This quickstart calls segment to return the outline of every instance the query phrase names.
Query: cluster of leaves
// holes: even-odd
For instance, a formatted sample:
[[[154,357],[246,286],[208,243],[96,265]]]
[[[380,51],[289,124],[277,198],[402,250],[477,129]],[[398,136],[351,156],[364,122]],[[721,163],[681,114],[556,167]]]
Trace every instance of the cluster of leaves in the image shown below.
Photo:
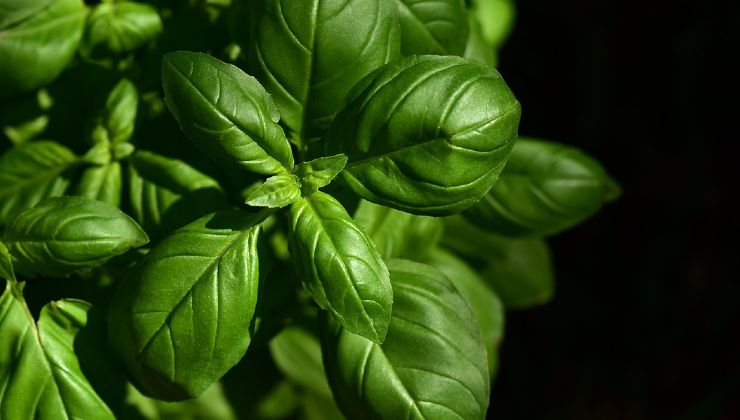
[[[227,0],[153,1],[11,0],[0,3],[0,126],[0,276],[7,284],[0,301],[0,418],[235,418],[485,418],[506,309],[524,308],[546,301],[553,293],[552,267],[545,237],[576,225],[618,195],[618,188],[596,161],[572,147],[517,136],[521,107],[495,68],[495,52],[511,26],[512,3],[502,0]]]

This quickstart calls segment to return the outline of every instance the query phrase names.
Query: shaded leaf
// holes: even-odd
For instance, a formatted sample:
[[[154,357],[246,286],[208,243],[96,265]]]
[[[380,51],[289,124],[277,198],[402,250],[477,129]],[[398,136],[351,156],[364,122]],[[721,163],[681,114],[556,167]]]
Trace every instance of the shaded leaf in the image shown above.
[[[462,55],[465,49],[465,43],[468,36],[468,19],[464,0],[397,0],[401,27],[401,50],[404,55],[427,54],[450,55]]]
[[[84,196],[91,199],[109,203],[119,208],[121,202],[122,180],[122,174],[120,162],[111,162],[105,165],[90,167],[84,171],[76,187],[76,195]]]
[[[319,339],[301,327],[290,326],[285,328],[269,342],[270,352],[275,363],[286,378],[310,392],[325,398],[333,398],[325,375]]]
[[[104,1],[93,8],[87,21],[85,34],[82,44],[82,50],[88,54],[97,55],[109,53],[118,54],[135,50],[156,37],[162,30],[162,22],[156,9],[148,4],[129,1],[108,2]]]

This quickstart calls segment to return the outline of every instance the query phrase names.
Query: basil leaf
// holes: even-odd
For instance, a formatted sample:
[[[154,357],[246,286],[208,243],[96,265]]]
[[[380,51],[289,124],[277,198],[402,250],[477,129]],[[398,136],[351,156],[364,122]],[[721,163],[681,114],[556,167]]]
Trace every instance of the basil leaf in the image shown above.
[[[77,157],[67,148],[54,142],[48,141],[37,141],[12,148],[0,158],[0,226],[6,225],[17,212],[32,207],[45,198],[62,195],[66,190],[69,184],[69,180],[63,176],[64,172],[77,162]]]
[[[148,243],[148,236],[132,219],[110,204],[79,197],[62,197],[46,199],[33,208],[21,212],[7,227],[3,236],[3,241],[12,255],[16,271],[27,276],[38,274],[48,276],[65,276],[77,270],[98,267],[113,257]]]
[[[4,339],[0,341],[0,389],[4,390],[0,396],[0,417],[10,419],[29,419],[34,418],[51,419],[63,416],[70,418],[86,418],[93,412],[98,419],[116,419],[110,409],[96,393],[88,380],[81,364],[85,362],[74,353],[81,348],[79,338],[86,328],[91,307],[84,301],[62,301],[49,304],[43,308],[37,326],[32,317],[19,290],[9,283],[0,299],[0,333]],[[98,347],[97,352],[104,350]]]
[[[484,232],[459,217],[445,219],[445,229],[442,244],[470,261],[490,287],[495,291],[507,309],[522,309],[545,303],[551,299],[554,293],[554,273],[550,253],[546,243],[538,238],[529,238],[515,239]]]
[[[327,374],[335,399],[345,415],[350,419],[401,418],[438,419],[462,418],[467,419],[484,419],[488,404],[490,384],[486,366],[486,353],[477,323],[467,303],[445,276],[437,270],[426,265],[403,260],[388,260],[395,299],[386,341],[380,345],[347,331],[327,317],[322,337],[322,346]]]
[[[12,261],[11,257],[7,248],[1,241],[0,244],[0,279],[4,279],[10,281],[15,280],[15,276],[13,268]]]
[[[520,106],[498,72],[479,63],[457,57],[429,56],[416,56],[405,58],[381,67],[355,86],[346,99],[346,104],[336,117],[327,136],[327,153],[346,153],[349,160],[340,178],[349,188],[366,200],[416,214],[441,215],[457,213],[477,202],[494,184],[508,157],[516,135],[520,114]]]
[[[47,6],[18,24],[0,31],[0,67],[0,97],[33,90],[47,84],[56,78],[73,56],[82,36],[86,11],[84,3],[80,0],[57,0],[48,2]]]
[[[464,215],[480,227],[499,233],[512,236],[543,236],[553,234],[576,225],[597,212],[603,203],[616,199],[620,189],[596,160],[574,148],[554,143],[528,139],[520,139],[514,148],[512,155],[497,184],[479,203],[466,211]]]
[[[122,357],[138,388],[147,395],[167,401],[181,400],[199,396],[243,357],[251,340],[252,323],[258,296],[259,265],[257,247],[260,220],[253,215],[238,210],[208,215],[174,232],[151,250],[132,270],[115,292],[109,314],[111,345]]]
[[[118,1],[114,2],[102,2],[94,7],[87,21],[85,36],[82,43],[82,50],[88,54],[95,55],[108,53],[119,54],[135,50],[156,37],[162,30],[162,22],[155,8],[147,4],[127,1]]]
[[[138,104],[138,93],[133,83],[127,79],[121,79],[114,87],[107,97],[100,120],[100,124],[103,129],[104,138],[99,140],[117,145],[127,142],[133,134],[137,112]]]
[[[294,170],[294,174],[300,178],[302,193],[304,195],[308,195],[329,184],[342,170],[346,164],[347,158],[344,154],[329,156],[315,159],[308,162],[304,162],[297,165]]]
[[[301,396],[301,420],[346,420],[337,406],[333,398],[325,398],[310,394]]]
[[[174,52],[164,55],[162,66],[162,78],[166,104],[184,132],[200,148],[214,159],[235,164],[247,170],[266,175],[293,170],[293,158],[290,146],[278,122],[280,115],[271,98],[257,80],[232,65],[224,63],[206,54],[187,52]]]
[[[480,24],[474,14],[471,13],[468,20],[470,29],[463,56],[468,59],[472,59],[491,67],[496,67],[498,58],[494,48],[485,41],[482,34]]]
[[[515,21],[516,7],[513,0],[472,0],[473,5],[472,9],[472,13],[478,21],[481,27],[481,33],[486,43],[495,48],[500,47],[505,41],[512,29]]]
[[[303,1],[281,0],[262,0],[253,3],[251,16],[254,21],[254,39],[252,45],[242,47],[249,55],[251,68],[273,97],[286,124],[296,137],[307,143],[316,142],[322,138],[344,96],[357,81],[377,67],[399,56],[400,37],[395,8],[391,0],[355,0],[350,3],[343,0],[317,0]],[[321,145],[316,152],[321,152]]]
[[[365,229],[383,258],[402,258],[423,261],[428,253],[436,246],[442,234],[444,224],[437,218],[425,216],[418,216],[371,203],[363,200],[360,204],[354,215],[356,222]]]
[[[128,386],[127,402],[132,405],[139,417],[135,418],[158,420],[236,420],[237,418],[223,392],[223,388],[219,382],[215,382],[212,386],[205,390],[201,396],[195,399],[179,402],[165,402],[146,397],[140,393],[132,386]]]
[[[320,343],[318,339],[303,328],[297,327],[286,327],[268,343],[273,360],[284,376],[311,393],[326,398],[333,398],[325,375]]]
[[[425,262],[441,271],[454,285],[470,306],[480,327],[488,358],[488,371],[491,378],[495,376],[498,363],[498,349],[504,333],[504,306],[496,294],[488,287],[483,279],[464,261],[458,258],[449,252],[442,249],[436,249],[429,253],[429,259]]]
[[[139,150],[129,158],[129,208],[133,218],[154,238],[158,238],[207,214],[230,207],[227,199],[218,182],[182,161],[158,155],[147,151]]]
[[[393,296],[387,270],[379,254],[366,234],[352,219],[338,201],[323,192],[318,191],[293,203],[290,208],[290,227],[289,250],[304,286],[319,306],[330,313],[348,330],[376,342],[383,342],[390,317]]]
[[[120,208],[122,185],[122,177],[121,166],[119,162],[112,162],[102,166],[94,166],[90,167],[84,171],[77,185],[76,194],[84,197],[108,203]]]
[[[269,178],[246,198],[246,204],[250,206],[257,206],[273,208],[279,208],[284,207],[298,200],[301,196],[301,185],[296,176],[290,173],[282,172]]]
[[[4,29],[31,16],[39,11],[48,4],[50,0],[5,0],[0,3],[0,29]]]
[[[396,0],[398,6],[401,26],[401,50],[403,55],[426,54],[451,55],[462,55],[465,49],[465,42],[468,36],[468,26],[467,13],[464,0]]]

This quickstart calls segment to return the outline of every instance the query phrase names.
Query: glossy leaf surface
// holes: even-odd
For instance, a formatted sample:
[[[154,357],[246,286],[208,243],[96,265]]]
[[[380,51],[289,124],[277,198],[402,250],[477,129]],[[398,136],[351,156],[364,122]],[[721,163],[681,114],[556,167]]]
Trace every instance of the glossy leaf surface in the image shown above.
[[[291,173],[283,172],[269,178],[247,197],[246,204],[252,206],[275,208],[279,208],[284,207],[298,200],[301,196],[301,185],[297,177]]]
[[[377,67],[398,57],[400,45],[398,20],[395,6],[391,0],[312,0],[304,1],[282,0],[255,0],[251,13],[255,28],[253,44],[242,48],[250,53],[250,63],[256,75],[275,99],[285,123],[295,135],[307,143],[319,140],[329,125],[343,97],[357,81]]]
[[[404,260],[388,260],[395,298],[391,322],[385,342],[380,345],[345,330],[328,318],[322,340],[327,374],[337,403],[347,417],[353,419],[391,419],[402,418],[425,419],[484,419],[488,404],[490,386],[486,363],[486,353],[477,323],[466,301],[443,274],[429,266]]]
[[[304,195],[308,195],[329,184],[342,170],[346,164],[347,158],[344,154],[329,156],[316,159],[296,165],[293,173],[300,178],[302,193]]]
[[[15,214],[22,210],[32,207],[45,198],[62,195],[69,185],[69,181],[63,174],[77,161],[77,157],[67,148],[54,142],[48,141],[37,141],[13,148],[0,157],[0,226],[7,224]]]
[[[404,258],[423,262],[427,255],[436,245],[442,235],[443,225],[440,219],[426,216],[419,216],[371,203],[363,200],[360,204],[354,215],[356,222],[365,229],[383,258]]]
[[[592,215],[606,202],[619,196],[619,188],[597,161],[577,149],[556,143],[527,139],[519,139],[510,159],[494,188],[477,204],[465,212],[465,216],[479,226],[497,233],[515,236],[541,236],[553,234],[573,226]]]
[[[278,123],[280,115],[272,99],[257,80],[232,65],[224,63],[206,54],[189,52],[173,52],[165,55],[162,64],[162,78],[166,104],[184,132],[202,150],[216,160],[237,165],[245,169],[264,175],[293,170],[293,158],[289,143]]]
[[[524,238],[520,239],[510,238],[485,232],[458,217],[445,220],[445,230],[442,244],[470,261],[490,287],[495,291],[507,309],[516,309],[525,308],[545,303],[553,297],[555,285],[553,267],[549,249],[545,241],[538,238]]]
[[[121,355],[140,390],[146,394],[164,400],[171,401],[197,397],[241,359],[251,340],[252,323],[258,296],[259,264],[257,250],[259,219],[246,212],[232,211],[208,215],[174,232],[151,250],[133,269],[116,291],[109,314],[111,346]]]
[[[56,78],[73,56],[78,46],[83,33],[86,10],[83,0],[56,0],[47,2],[46,6],[31,15],[14,26],[0,30],[0,73],[0,97],[22,92],[27,92],[47,84]]]
[[[121,202],[122,182],[122,172],[120,162],[111,162],[105,165],[90,167],[84,171],[76,187],[76,195],[84,196],[91,199],[109,203],[119,208]]]
[[[468,36],[468,18],[464,0],[396,0],[398,7],[401,26],[401,50],[404,55],[427,54],[450,55],[462,55],[465,49],[465,43]]]
[[[402,59],[380,68],[358,83],[348,96],[345,105],[334,121],[327,137],[327,153],[346,153],[349,160],[341,176],[342,181],[357,194],[369,201],[413,213],[435,215],[454,214],[474,204],[492,187],[508,157],[517,133],[520,111],[519,104],[497,71],[477,62],[457,57],[435,56],[414,56]]]
[[[470,306],[480,327],[488,358],[489,377],[494,377],[498,363],[498,348],[503,337],[504,329],[504,306],[498,297],[479,275],[463,260],[449,252],[439,248],[431,251],[426,262],[441,271],[454,285]]]
[[[347,213],[340,203],[330,196],[319,191],[295,202],[290,208],[290,224],[291,234],[289,240],[290,253],[305,287],[319,306],[327,311],[349,330],[376,342],[383,342],[390,317],[393,296],[387,269],[371,240]]]
[[[133,51],[156,37],[162,29],[162,22],[155,8],[145,3],[126,1],[117,1],[115,2],[103,2],[95,6],[89,16],[82,47],[88,54],[110,53],[117,54]]]
[[[109,408],[96,393],[86,376],[81,365],[84,361],[79,359],[75,352],[80,350],[80,332],[86,328],[91,307],[86,302],[70,300],[49,303],[43,308],[37,326],[28,310],[19,290],[14,290],[9,284],[0,299],[0,330],[3,338],[0,342],[0,390],[0,416],[4,419],[32,419],[87,418],[94,412],[96,419],[114,419],[115,417]],[[103,348],[93,348],[86,351],[104,351]]]
[[[3,235],[3,241],[12,255],[16,272],[31,276],[37,274],[48,276],[65,276],[77,270],[98,267],[113,257],[148,243],[148,238],[144,231],[128,216],[110,204],[75,196],[46,199],[33,208],[21,212],[7,227]]]

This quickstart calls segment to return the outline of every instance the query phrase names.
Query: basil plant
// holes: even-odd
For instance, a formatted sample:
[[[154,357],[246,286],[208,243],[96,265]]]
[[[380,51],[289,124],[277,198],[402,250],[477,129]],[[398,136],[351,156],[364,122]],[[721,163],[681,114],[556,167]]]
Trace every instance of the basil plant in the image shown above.
[[[504,311],[545,303],[554,293],[554,275],[545,238],[580,223],[620,192],[598,161],[575,148],[545,140],[517,137],[522,107],[495,67],[497,49],[511,26],[513,4],[503,0],[279,0],[159,1],[1,0],[0,9],[0,276],[6,283],[0,302],[0,419],[112,418],[307,419],[485,419],[504,329]]]

